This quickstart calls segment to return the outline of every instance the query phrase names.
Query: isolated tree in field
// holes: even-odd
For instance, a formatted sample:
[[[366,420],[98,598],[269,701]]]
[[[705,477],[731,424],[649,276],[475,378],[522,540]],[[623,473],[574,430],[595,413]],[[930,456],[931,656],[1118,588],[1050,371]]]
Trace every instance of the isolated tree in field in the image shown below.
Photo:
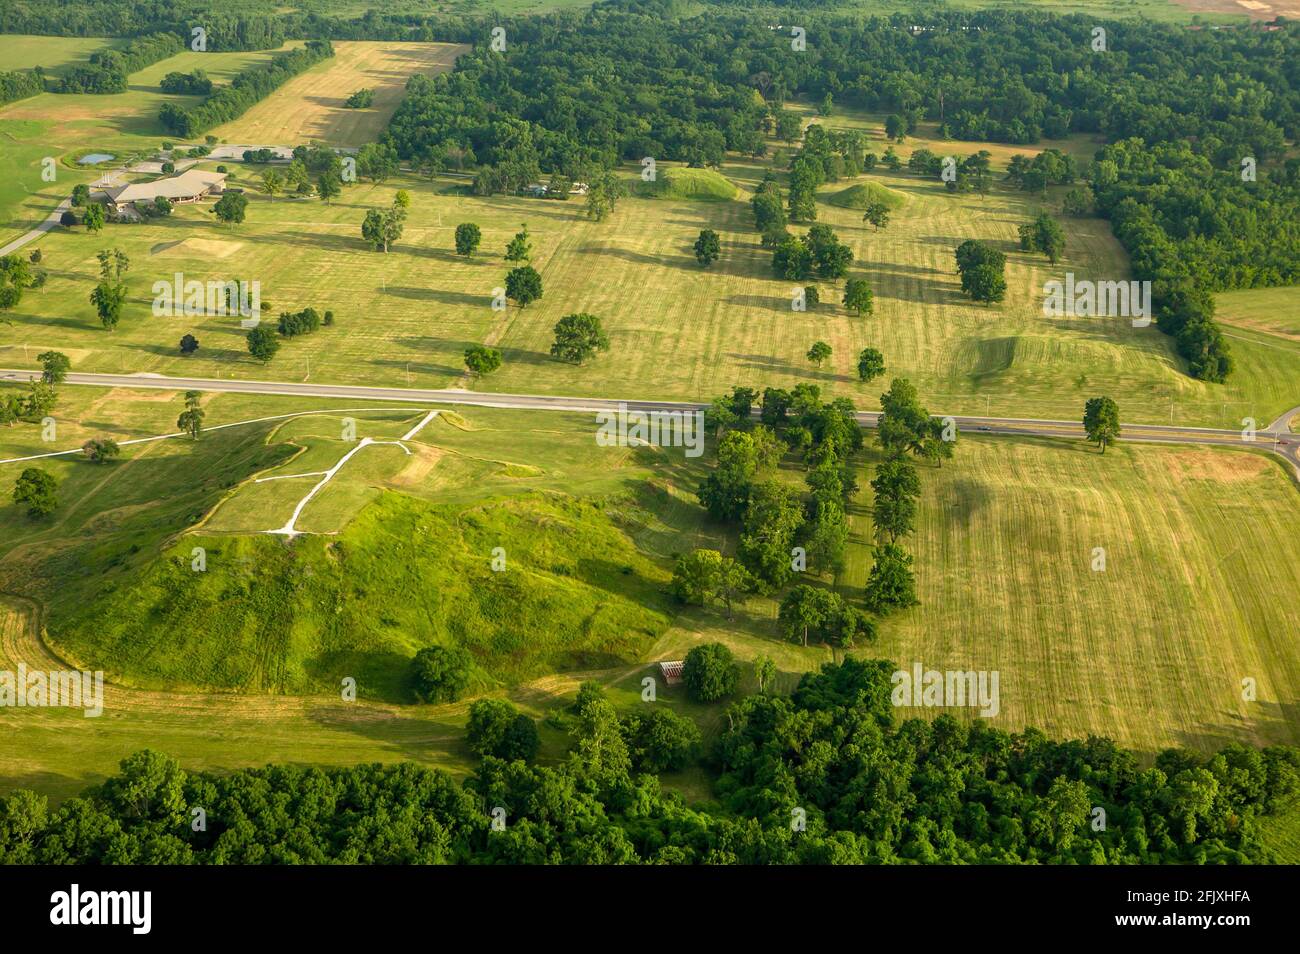
[[[248,202],[247,198],[243,193],[227,192],[216,203],[213,208],[214,213],[220,221],[228,225],[234,225],[242,223],[245,219]]]
[[[90,295],[90,300],[95,306],[103,327],[111,331],[115,329],[120,320],[127,293],[124,277],[130,266],[128,257],[116,248],[112,250],[102,250],[96,255],[100,265],[100,281]]]
[[[82,223],[88,231],[98,234],[104,228],[105,222],[104,207],[97,203],[92,203],[87,206],[83,216]]]
[[[764,696],[772,685],[773,687],[777,671],[775,663],[769,656],[761,655],[754,660],[754,674],[759,694]]]
[[[120,448],[117,442],[111,438],[89,439],[83,444],[82,451],[87,459],[96,463],[104,463],[115,458],[120,455]]]
[[[331,199],[336,198],[341,192],[341,184],[337,176],[332,173],[326,173],[319,176],[316,186],[316,190],[321,199],[328,205]]]
[[[846,281],[843,303],[846,309],[860,316],[872,314],[874,309],[874,293],[868,280],[853,278]]]
[[[808,360],[819,368],[823,365],[824,361],[832,356],[832,350],[829,344],[823,341],[816,341],[810,348],[806,356]]]
[[[386,254],[392,244],[399,240],[403,232],[407,209],[395,200],[391,208],[383,211],[372,209],[368,211],[362,224],[362,236],[375,250],[381,250]]]
[[[463,256],[470,256],[477,250],[481,243],[481,231],[479,225],[472,223],[462,223],[455,229],[455,245],[457,254]]]
[[[963,292],[975,300],[990,303],[1003,300],[1006,291],[1005,272],[1005,254],[984,242],[966,239],[956,250],[955,255]]]
[[[455,702],[468,684],[473,665],[473,658],[467,650],[459,647],[432,646],[419,650],[412,660],[410,672],[414,694],[422,703]]]
[[[500,368],[502,361],[501,352],[497,349],[480,345],[476,345],[464,350],[464,362],[468,370],[476,375],[483,375],[491,373]]]
[[[55,385],[63,383],[70,368],[70,360],[65,354],[55,351],[46,351],[37,356],[42,366],[42,381],[51,385]]]
[[[713,229],[703,229],[694,244],[694,249],[697,260],[701,266],[707,267],[719,258],[721,249],[719,236]]]
[[[869,612],[882,615],[894,610],[917,605],[914,576],[911,568],[912,558],[902,547],[894,543],[887,543],[877,548],[874,562],[865,587],[864,604]]]
[[[886,135],[888,139],[901,142],[905,139],[907,130],[906,122],[903,117],[897,114],[891,114],[886,118],[885,127]]]
[[[866,207],[863,220],[873,225],[875,232],[888,226],[890,218],[890,211],[884,203],[872,200]]]
[[[883,355],[877,348],[866,348],[860,353],[857,366],[859,377],[862,382],[867,383],[882,375],[886,371]]]
[[[267,195],[273,199],[276,195],[283,190],[285,183],[284,177],[277,169],[268,169],[261,174],[263,188]]]
[[[521,262],[526,263],[530,262],[532,253],[532,245],[526,223],[521,226],[521,231],[515,234],[508,244],[505,254],[505,260],[509,262]]]
[[[56,478],[38,468],[28,468],[23,470],[15,483],[12,496],[15,504],[26,508],[29,516],[33,518],[46,517],[58,507]]]
[[[246,340],[249,353],[264,364],[268,363],[280,349],[281,344],[275,330],[266,324],[262,324],[250,331]]]
[[[1118,408],[1115,402],[1109,397],[1096,397],[1086,401],[1083,425],[1088,439],[1098,444],[1103,455],[1107,445],[1117,439],[1120,433],[1120,424]]]
[[[808,285],[803,288],[804,294],[805,307],[810,310],[816,308],[820,303],[820,292],[818,286],[814,285]]]
[[[70,210],[65,210],[60,217],[60,224],[64,227],[70,228],[78,224],[78,220],[76,214]]]
[[[199,341],[193,334],[186,334],[180,340],[179,347],[182,355],[190,355],[199,349]]]
[[[71,206],[79,208],[84,206],[89,202],[90,196],[89,186],[83,183],[74,186],[71,197]]]
[[[608,350],[609,342],[598,317],[587,313],[578,313],[565,316],[554,326],[555,338],[550,350],[551,354],[559,359],[580,365],[596,353]]]
[[[184,393],[185,409],[179,416],[177,420],[177,426],[193,440],[197,440],[201,433],[205,413],[200,403],[202,392],[191,390]]]
[[[530,265],[525,265],[513,269],[507,274],[505,287],[507,298],[515,302],[522,308],[539,299],[543,296],[543,288],[540,274]]]
[[[683,679],[690,697],[694,702],[713,702],[731,695],[735,692],[739,681],[739,669],[730,650],[722,643],[711,643],[694,647],[685,656],[683,668]]]

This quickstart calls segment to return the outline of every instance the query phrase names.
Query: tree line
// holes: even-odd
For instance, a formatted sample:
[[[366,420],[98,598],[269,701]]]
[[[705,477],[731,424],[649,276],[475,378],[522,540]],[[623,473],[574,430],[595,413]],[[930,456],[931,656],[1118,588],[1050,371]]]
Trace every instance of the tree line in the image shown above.
[[[269,64],[249,67],[236,75],[229,84],[218,88],[198,105],[188,108],[169,102],[161,107],[158,118],[168,131],[181,138],[190,138],[238,117],[254,104],[269,95],[289,80],[318,63],[335,55],[333,48],[328,40],[310,40],[304,47],[275,54]]]
[[[480,761],[465,782],[410,762],[331,768],[277,765],[218,773],[184,771],[174,759],[148,749],[128,756],[111,777],[53,808],[42,795],[22,789],[0,797],[0,864],[469,864],[473,863],[844,864],[964,863],[1111,864],[1240,864],[1275,860],[1259,838],[1260,821],[1290,808],[1300,790],[1300,750],[1279,746],[1257,749],[1232,742],[1210,755],[1170,748],[1144,768],[1135,753],[1103,738],[1059,742],[1032,728],[1016,733],[951,718],[897,720],[890,696],[891,662],[849,659],[803,676],[790,696],[764,689],[729,706],[723,730],[706,750],[692,724],[654,702],[622,715],[595,684],[583,684],[573,705],[549,720],[568,729],[568,752],[553,764],[535,765],[535,727],[506,703],[482,701],[472,709],[466,743]],[[659,773],[700,763],[719,799],[696,807],[661,785]]]

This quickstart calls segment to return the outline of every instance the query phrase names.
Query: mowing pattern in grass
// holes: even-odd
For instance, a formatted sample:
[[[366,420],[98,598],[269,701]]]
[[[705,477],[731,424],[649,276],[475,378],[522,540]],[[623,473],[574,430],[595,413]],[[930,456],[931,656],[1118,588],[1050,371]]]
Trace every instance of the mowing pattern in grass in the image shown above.
[[[238,118],[212,131],[214,135],[228,142],[293,146],[311,141],[329,145],[357,147],[378,139],[403,96],[406,80],[413,74],[449,71],[458,55],[468,50],[466,45],[400,42],[339,41],[334,43],[335,56],[289,82]],[[365,109],[345,109],[344,102],[352,93],[364,88],[374,90],[373,105]]]
[[[1283,287],[1279,288],[1237,290],[1216,295],[1217,317],[1222,323],[1288,338],[1300,342],[1300,287]]]
[[[236,184],[252,190],[247,222],[232,229],[217,224],[205,205],[180,208],[168,220],[111,228],[99,237],[61,230],[41,241],[51,275],[47,288],[27,295],[0,341],[77,351],[77,370],[133,370],[288,379],[427,386],[460,385],[464,349],[486,341],[503,350],[504,368],[472,386],[526,392],[707,399],[738,382],[789,387],[809,379],[872,408],[879,388],[859,385],[854,362],[862,347],[879,347],[892,375],[910,376],[935,412],[1077,419],[1085,400],[1097,392],[1115,396],[1126,420],[1238,427],[1246,415],[1266,421],[1295,403],[1300,357],[1289,345],[1233,329],[1237,373],[1226,387],[1187,377],[1167,337],[1121,318],[1049,318],[1042,316],[1043,283],[1072,271],[1078,279],[1127,279],[1127,260],[1102,219],[1069,219],[1066,255],[1058,265],[1017,249],[1017,226],[1060,201],[1059,189],[1045,199],[995,185],[990,196],[948,195],[940,182],[884,172],[826,186],[825,199],[861,185],[907,196],[887,228],[877,233],[856,210],[819,202],[818,213],[856,252],[852,276],[869,278],[875,289],[875,315],[853,319],[839,306],[842,282],[820,282],[822,305],[805,313],[790,310],[792,283],[772,278],[770,250],[760,247],[747,200],[764,172],[788,165],[788,150],[778,147],[771,159],[728,161],[725,174],[659,166],[660,182],[688,181],[741,186],[734,202],[629,198],[602,224],[586,220],[583,202],[470,196],[463,180],[396,178],[382,185],[356,184],[333,204],[257,195],[253,168],[235,167]],[[335,310],[341,325],[289,345],[265,368],[248,357],[237,322],[229,319],[149,319],[149,287],[177,271],[201,280],[241,278],[258,280],[274,311],[311,305]],[[952,262],[955,245],[975,236],[1008,252],[1008,301],[997,307],[978,306],[961,296]],[[490,310],[493,289],[504,285],[503,249],[522,221],[528,225],[546,296],[526,309]],[[131,301],[116,333],[100,329],[86,295],[96,276],[95,252],[111,243],[132,256]],[[597,314],[610,335],[612,349],[579,369],[549,355],[555,321],[576,310]],[[389,207],[399,187],[413,197],[404,235],[388,255],[369,251],[359,232],[366,210]],[[703,227],[719,232],[723,256],[707,270],[699,266],[690,247]],[[452,234],[461,221],[480,224],[484,245],[468,259],[454,254]],[[811,370],[803,356],[815,340],[828,341],[835,353],[823,369]],[[880,133],[873,118],[836,114],[827,123]],[[198,354],[182,360],[174,343],[188,331],[203,342]],[[928,143],[950,154],[979,146],[909,138],[903,151]],[[1082,156],[1092,147],[1081,138],[1065,144]]]
[[[921,606],[885,623],[877,652],[906,666],[919,659],[929,668],[1001,671],[1001,726],[1035,725],[1055,735],[1105,734],[1135,748],[1151,750],[1174,743],[1209,749],[1229,740],[1297,744],[1300,724],[1293,697],[1300,680],[1300,653],[1293,637],[1300,629],[1300,611],[1291,597],[1300,590],[1300,516],[1295,489],[1278,462],[1260,455],[1220,449],[1122,445],[1101,455],[1082,444],[982,439],[963,440],[955,462],[923,471],[924,489],[914,549]],[[841,583],[860,588],[870,563],[865,548],[855,547]],[[865,499],[855,522],[864,540],[871,524]],[[1256,680],[1259,701],[1242,700],[1242,679]],[[1094,548],[1105,548],[1105,572],[1093,571]]]

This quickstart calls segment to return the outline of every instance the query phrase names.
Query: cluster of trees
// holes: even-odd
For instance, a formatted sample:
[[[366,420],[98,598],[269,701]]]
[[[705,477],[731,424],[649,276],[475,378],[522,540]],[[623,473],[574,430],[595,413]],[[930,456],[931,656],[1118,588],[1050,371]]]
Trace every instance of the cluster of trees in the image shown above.
[[[854,177],[874,167],[877,158],[865,149],[865,135],[858,131],[829,131],[817,124],[811,124],[805,131],[800,152],[791,160],[788,207],[790,219],[795,222],[810,222],[816,220],[816,191],[821,185],[847,177]]]
[[[44,797],[23,789],[0,797],[0,864],[491,864],[899,864],[1189,864],[1270,862],[1274,857],[1259,837],[1260,820],[1289,809],[1300,792],[1300,750],[1279,746],[1257,749],[1232,742],[1211,755],[1170,748],[1144,769],[1136,754],[1102,738],[1057,743],[1034,728],[1014,733],[949,717],[895,722],[888,662],[848,659],[804,675],[793,693],[747,695],[729,707],[723,728],[703,762],[719,801],[697,809],[663,788],[657,774],[699,761],[699,732],[659,702],[622,716],[598,687],[585,683],[564,722],[569,728],[570,751],[553,765],[529,764],[532,736],[509,705],[474,706],[471,746],[483,759],[462,785],[445,772],[407,763],[324,769],[290,765],[217,773],[186,772],[170,757],[148,750],[129,755],[109,779],[52,808]],[[703,675],[726,677],[726,660],[691,668]]]
[[[163,92],[174,94],[207,96],[213,91],[213,83],[203,70],[197,69],[192,72],[186,73],[176,71],[170,72],[164,76],[160,83],[160,87]]]
[[[1008,163],[1007,180],[1022,190],[1046,194],[1049,186],[1073,184],[1078,173],[1073,156],[1055,148],[1047,148],[1030,159],[1022,155],[1014,155]]]
[[[334,313],[328,310],[322,314],[317,312],[314,308],[309,306],[297,312],[284,312],[280,314],[277,330],[282,337],[294,337],[316,331],[322,326],[332,326],[334,322]]]
[[[17,307],[27,289],[43,287],[47,279],[47,273],[40,269],[34,269],[32,265],[40,262],[40,251],[34,251],[31,257],[25,259],[15,253],[0,257],[0,313]]]
[[[713,518],[736,526],[739,532],[735,558],[710,550],[696,550],[678,557],[673,576],[673,592],[684,602],[702,604],[717,602],[725,606],[730,617],[733,601],[745,592],[778,593],[811,566],[819,573],[836,569],[842,562],[848,534],[846,506],[858,489],[851,467],[852,455],[863,445],[852,402],[842,397],[825,403],[817,386],[802,383],[790,391],[771,387],[763,391],[757,422],[752,414],[761,399],[754,389],[739,387],[714,401],[706,413],[706,427],[719,436],[716,466],[701,483],[697,497]],[[777,466],[791,451],[802,456],[808,495],[776,476]],[[849,636],[868,632],[867,626],[848,628]]]
[[[5,71],[0,73],[0,105],[6,104],[21,99],[39,94],[45,90],[45,85],[42,73],[35,71]]]
[[[854,257],[851,247],[839,241],[837,234],[828,224],[813,224],[805,236],[786,236],[777,243],[773,251],[772,268],[777,277],[797,281],[807,280],[815,277],[827,280],[844,278]]]
[[[364,88],[356,91],[349,96],[344,104],[346,108],[359,109],[367,108],[373,105],[374,97],[374,89]]]
[[[915,150],[908,160],[908,168],[921,176],[943,179],[947,191],[954,193],[974,191],[982,196],[987,194],[991,184],[991,153],[986,150],[980,150],[964,157],[958,161],[956,157],[942,157],[923,147]],[[945,172],[945,158],[947,162],[947,172]]]
[[[1032,223],[1022,225],[1018,227],[1019,242],[1021,250],[1041,252],[1046,255],[1051,263],[1055,264],[1063,253],[1066,245],[1066,239],[1064,231],[1058,222],[1048,213],[1042,211]]]
[[[237,74],[228,85],[218,88],[199,105],[188,108],[168,102],[161,107],[159,117],[163,127],[180,138],[191,138],[243,114],[247,109],[308,68],[335,54],[329,40],[310,40],[302,47],[275,54],[268,65],[251,67]]]
[[[183,46],[179,37],[170,33],[153,33],[133,40],[121,49],[108,49],[94,52],[89,59],[89,65],[76,67],[67,71],[60,77],[47,83],[49,91],[59,93],[83,93],[104,94],[126,92],[128,75],[182,51]]]
[[[865,605],[870,612],[882,615],[918,604],[911,556],[899,542],[914,530],[921,485],[919,475],[908,457],[920,457],[941,466],[942,460],[952,458],[958,435],[954,421],[934,419],[920,403],[916,389],[907,379],[893,380],[888,391],[881,395],[881,413],[877,423],[876,439],[886,458],[877,466],[871,485],[874,493],[872,512],[877,541],[873,563],[865,589]]]
[[[966,240],[956,249],[955,256],[963,293],[977,301],[988,304],[1003,301],[1006,291],[1005,269],[1006,255],[988,243],[976,240]]]

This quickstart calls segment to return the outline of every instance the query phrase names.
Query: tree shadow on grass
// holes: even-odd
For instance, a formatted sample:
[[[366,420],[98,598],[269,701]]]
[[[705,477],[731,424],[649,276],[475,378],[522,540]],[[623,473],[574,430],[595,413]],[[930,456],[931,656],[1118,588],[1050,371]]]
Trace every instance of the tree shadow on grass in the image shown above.
[[[432,301],[450,305],[477,305],[486,309],[490,307],[491,295],[475,294],[430,288],[420,288],[390,285],[385,288],[384,294],[415,301]]]

